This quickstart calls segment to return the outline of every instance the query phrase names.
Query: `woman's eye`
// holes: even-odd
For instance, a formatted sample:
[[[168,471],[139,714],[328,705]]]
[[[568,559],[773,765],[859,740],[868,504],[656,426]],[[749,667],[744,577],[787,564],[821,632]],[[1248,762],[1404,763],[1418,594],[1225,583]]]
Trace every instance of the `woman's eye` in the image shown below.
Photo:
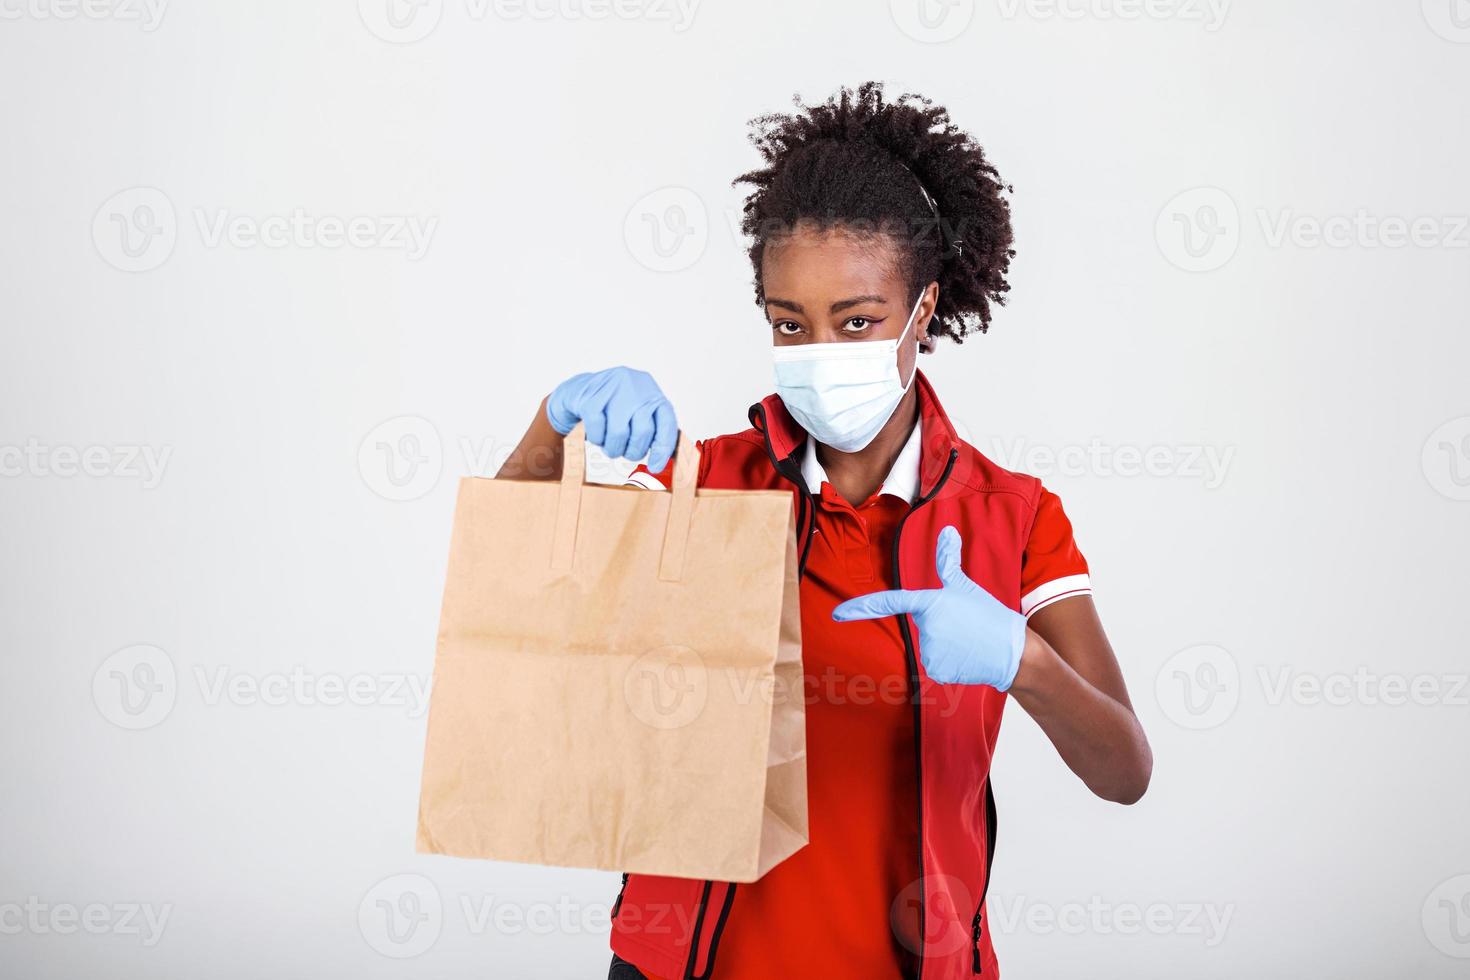
[[[784,336],[793,336],[800,333],[800,326],[791,321],[779,321],[774,326],[777,332]]]
[[[871,326],[872,321],[864,317],[852,317],[844,325],[844,330],[848,332],[857,333],[865,331]]]

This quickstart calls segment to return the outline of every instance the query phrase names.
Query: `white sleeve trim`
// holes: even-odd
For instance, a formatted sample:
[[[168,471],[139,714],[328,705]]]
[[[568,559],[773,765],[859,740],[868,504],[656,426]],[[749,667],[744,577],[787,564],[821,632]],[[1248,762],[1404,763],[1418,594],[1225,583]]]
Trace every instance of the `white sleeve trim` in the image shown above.
[[[645,471],[633,471],[628,476],[623,486],[635,486],[651,490],[667,490],[664,486],[655,476]]]
[[[1088,595],[1092,593],[1088,574],[1079,574],[1054,579],[1035,588],[1021,599],[1021,613],[1028,618],[1044,607],[1062,599],[1078,595]]]

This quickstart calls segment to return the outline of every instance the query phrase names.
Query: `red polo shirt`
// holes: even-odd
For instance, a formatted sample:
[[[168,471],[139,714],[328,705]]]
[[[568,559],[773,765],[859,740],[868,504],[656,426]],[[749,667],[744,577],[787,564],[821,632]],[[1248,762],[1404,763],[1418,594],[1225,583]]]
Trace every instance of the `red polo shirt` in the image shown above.
[[[868,592],[894,588],[894,536],[917,493],[921,434],[917,425],[879,491],[855,505],[842,498],[826,480],[809,438],[801,473],[816,499],[816,530],[800,587],[804,691],[777,694],[805,698],[810,843],[755,882],[741,885],[721,939],[718,975],[722,980],[763,980],[786,976],[841,977],[845,980],[891,980],[916,974],[919,829],[912,706],[908,700],[904,646],[895,618],[838,623],[830,615],[837,603]],[[1054,496],[1044,492],[1023,568],[1023,613],[1088,590],[1086,563],[1072,541],[1071,529]],[[662,484],[640,467],[629,482],[652,487]]]

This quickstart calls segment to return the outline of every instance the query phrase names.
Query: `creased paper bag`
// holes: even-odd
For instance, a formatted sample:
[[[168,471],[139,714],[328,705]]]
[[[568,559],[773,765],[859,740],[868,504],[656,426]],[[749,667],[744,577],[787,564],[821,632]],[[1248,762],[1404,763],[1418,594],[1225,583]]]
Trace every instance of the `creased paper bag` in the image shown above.
[[[564,475],[560,483],[465,478],[460,482],[435,661],[417,834],[420,852],[735,882],[753,881],[808,841],[797,574],[791,495],[784,491],[695,490],[699,453],[681,436],[671,493],[584,484],[585,440],[580,426],[566,439]]]

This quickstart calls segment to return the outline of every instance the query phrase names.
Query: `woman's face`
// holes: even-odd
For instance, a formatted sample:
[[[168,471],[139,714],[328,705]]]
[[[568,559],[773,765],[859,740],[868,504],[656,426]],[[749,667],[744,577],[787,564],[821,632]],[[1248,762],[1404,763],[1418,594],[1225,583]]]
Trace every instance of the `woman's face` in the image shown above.
[[[895,339],[903,332],[916,299],[901,274],[896,246],[885,236],[853,234],[839,230],[801,230],[766,246],[762,268],[767,313],[775,346]],[[930,283],[924,292],[911,334],[898,348],[899,377],[910,378],[919,348],[928,349],[927,328],[937,300],[937,283]]]

